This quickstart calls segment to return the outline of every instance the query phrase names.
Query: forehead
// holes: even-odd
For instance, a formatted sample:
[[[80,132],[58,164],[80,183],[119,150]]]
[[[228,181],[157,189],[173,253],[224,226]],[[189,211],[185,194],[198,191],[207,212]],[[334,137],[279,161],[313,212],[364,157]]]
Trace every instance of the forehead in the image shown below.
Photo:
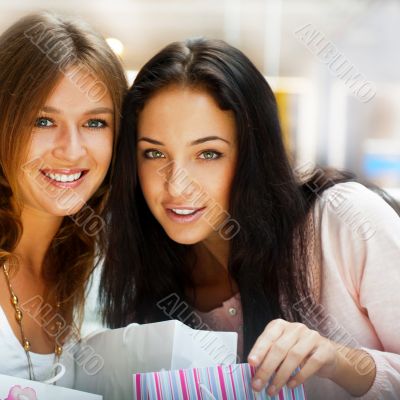
[[[197,139],[199,135],[209,135],[216,134],[227,137],[232,140],[236,132],[236,127],[234,115],[232,111],[222,110],[216,101],[207,91],[203,89],[175,86],[170,86],[159,91],[152,96],[146,103],[139,115],[138,128],[139,137],[146,135],[154,134],[161,138],[183,136],[193,139]]]
[[[46,100],[46,105],[70,111],[78,111],[84,108],[108,107],[112,108],[113,104],[110,92],[106,87],[94,74],[84,70],[82,71],[71,70],[68,70],[66,74],[61,74],[60,78]]]

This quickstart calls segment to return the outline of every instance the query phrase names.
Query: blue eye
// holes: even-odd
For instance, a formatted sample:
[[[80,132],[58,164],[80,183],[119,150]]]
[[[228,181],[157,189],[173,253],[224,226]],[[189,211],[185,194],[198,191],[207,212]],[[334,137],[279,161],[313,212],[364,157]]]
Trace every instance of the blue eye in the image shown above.
[[[200,158],[204,160],[210,160],[219,159],[222,155],[222,153],[215,151],[207,150],[209,151],[205,151],[200,154]]]
[[[53,126],[55,121],[49,118],[43,117],[39,117],[35,122],[35,127],[42,128],[48,128]]]
[[[97,119],[91,119],[85,124],[85,128],[86,127],[93,129],[99,129],[104,128],[108,125],[107,124],[105,120]]]
[[[147,150],[144,152],[144,156],[149,159],[165,158],[164,154],[158,150]]]

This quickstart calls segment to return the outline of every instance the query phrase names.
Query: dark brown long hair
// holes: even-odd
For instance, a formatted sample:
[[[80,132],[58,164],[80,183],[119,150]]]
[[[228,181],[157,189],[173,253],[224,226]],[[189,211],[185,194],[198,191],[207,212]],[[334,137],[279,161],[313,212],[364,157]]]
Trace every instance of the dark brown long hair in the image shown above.
[[[66,18],[47,12],[41,12],[26,16],[15,23],[0,36],[0,258],[1,264],[8,260],[11,265],[18,263],[13,254],[22,234],[20,195],[17,180],[17,171],[21,171],[23,161],[28,150],[27,146],[35,120],[50,93],[67,69],[76,68],[98,79],[98,87],[93,89],[93,99],[102,89],[110,94],[114,105],[115,119],[114,131],[118,132],[122,103],[127,85],[123,69],[118,59],[102,37],[80,20]],[[77,311],[78,321],[82,320],[82,310],[86,284],[102,245],[98,234],[91,235],[84,218],[88,216],[88,210],[96,215],[100,214],[108,191],[109,173],[103,183],[84,208],[85,215],[65,217],[45,256],[43,273],[49,288],[47,295],[51,298],[59,297],[67,321],[72,322],[74,310]]]
[[[310,252],[314,226],[310,221],[311,209],[318,195],[335,183],[356,180],[353,174],[335,171],[323,171],[323,177],[314,171],[307,177],[294,172],[283,144],[274,95],[264,77],[243,53],[221,41],[198,39],[170,44],[153,57],[140,71],[125,100],[115,168],[107,211],[110,223],[108,232],[109,242],[101,282],[101,296],[104,319],[111,327],[119,327],[134,321],[141,323],[159,321],[184,315],[190,315],[191,308],[177,307],[177,313],[166,315],[156,303],[172,294],[191,305],[185,294],[185,288],[192,285],[187,255],[191,253],[191,247],[179,244],[171,240],[148,208],[138,181],[136,167],[137,129],[138,115],[151,96],[169,85],[200,88],[211,94],[223,110],[232,110],[236,120],[238,147],[237,167],[231,189],[229,214],[240,226],[239,232],[231,241],[231,250],[228,265],[229,272],[239,286],[243,310],[245,349],[246,355],[269,321],[279,317],[292,321],[302,321],[302,314],[316,303],[309,272],[313,256]]]

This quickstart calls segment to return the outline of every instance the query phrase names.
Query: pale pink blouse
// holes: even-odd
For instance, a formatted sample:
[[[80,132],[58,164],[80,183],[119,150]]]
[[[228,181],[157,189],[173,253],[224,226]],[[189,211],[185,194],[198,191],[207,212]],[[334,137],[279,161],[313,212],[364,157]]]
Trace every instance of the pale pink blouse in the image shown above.
[[[374,358],[377,371],[374,383],[368,392],[357,399],[370,400],[384,399],[389,400],[400,399],[400,218],[390,206],[379,196],[360,184],[351,182],[338,184],[324,192],[315,205],[314,211],[316,252],[319,256],[312,267],[310,276],[327,318],[324,330],[318,329],[326,336],[349,347],[364,349]],[[243,355],[243,325],[240,295],[237,294],[218,308],[207,313],[198,313],[212,330],[235,331],[239,334],[238,347],[238,356]],[[354,399],[347,392],[330,380],[313,376],[304,384],[308,400],[331,400]]]

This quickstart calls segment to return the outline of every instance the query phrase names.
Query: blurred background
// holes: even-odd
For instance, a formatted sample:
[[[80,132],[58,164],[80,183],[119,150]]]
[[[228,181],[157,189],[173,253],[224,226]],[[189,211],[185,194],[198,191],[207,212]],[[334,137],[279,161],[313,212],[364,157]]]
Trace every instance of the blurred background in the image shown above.
[[[351,170],[388,190],[394,196],[400,200],[400,55],[398,39],[400,35],[400,0],[120,0],[60,0],[56,2],[48,0],[0,0],[0,31],[4,30],[17,19],[29,12],[44,9],[82,17],[104,35],[121,58],[131,82],[139,68],[160,49],[170,42],[196,36],[224,39],[247,54],[266,77],[277,97],[286,144],[297,166],[320,164]]]
[[[400,56],[398,40],[400,36],[400,0],[133,0],[60,0],[56,2],[49,0],[0,0],[0,32],[28,12],[45,9],[82,17],[104,35],[121,58],[131,81],[139,68],[156,52],[170,42],[196,36],[224,39],[245,52],[267,78],[277,97],[286,143],[298,166],[317,163],[351,170],[390,190],[395,196],[399,196],[400,180]]]

